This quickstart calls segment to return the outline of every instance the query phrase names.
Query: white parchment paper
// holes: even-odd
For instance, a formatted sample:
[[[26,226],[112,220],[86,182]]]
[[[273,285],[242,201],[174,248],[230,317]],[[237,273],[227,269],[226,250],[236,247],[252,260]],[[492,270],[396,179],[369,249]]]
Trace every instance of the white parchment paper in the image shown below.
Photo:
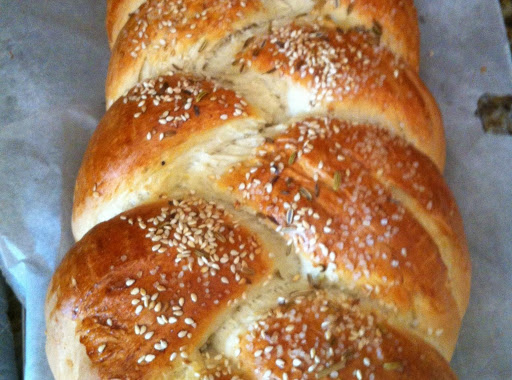
[[[105,0],[43,1],[20,0],[16,1],[0,0],[0,268],[26,308],[25,379],[52,379],[44,352],[44,297],[51,274],[73,242],[70,230],[70,218],[74,180],[90,135],[104,111],[104,82],[109,54],[104,29]],[[457,199],[463,216],[473,263],[472,296],[452,365],[461,379],[512,379],[512,191],[512,136],[485,135],[475,112],[477,99],[485,92],[512,93],[512,65],[497,0],[416,0],[421,20],[422,38],[422,77],[437,98],[444,117],[448,148],[446,177]]]

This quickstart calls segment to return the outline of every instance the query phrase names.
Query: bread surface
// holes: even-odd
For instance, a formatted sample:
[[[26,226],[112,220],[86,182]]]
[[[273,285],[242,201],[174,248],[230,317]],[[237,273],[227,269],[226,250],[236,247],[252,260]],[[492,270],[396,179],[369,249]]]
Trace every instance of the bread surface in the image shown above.
[[[78,174],[74,197],[72,227],[76,242],[53,276],[46,301],[47,355],[56,379],[316,379],[339,378],[374,379],[455,379],[449,364],[469,298],[471,266],[461,218],[454,199],[442,176],[445,154],[443,125],[437,104],[418,76],[419,36],[414,1],[338,0],[328,1],[160,0],[108,0],[106,26],[112,53],[106,87],[107,111],[91,139]]]

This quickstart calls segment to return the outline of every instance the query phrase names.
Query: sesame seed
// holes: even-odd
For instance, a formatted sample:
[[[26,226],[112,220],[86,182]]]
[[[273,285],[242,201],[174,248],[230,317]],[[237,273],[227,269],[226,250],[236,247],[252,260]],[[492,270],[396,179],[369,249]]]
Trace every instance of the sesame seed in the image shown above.
[[[162,340],[159,341],[159,342],[154,345],[154,348],[159,351],[162,351],[166,349],[167,347],[168,346],[166,341]]]
[[[169,317],[168,320],[168,324],[173,324],[177,322],[177,318],[175,317]]]

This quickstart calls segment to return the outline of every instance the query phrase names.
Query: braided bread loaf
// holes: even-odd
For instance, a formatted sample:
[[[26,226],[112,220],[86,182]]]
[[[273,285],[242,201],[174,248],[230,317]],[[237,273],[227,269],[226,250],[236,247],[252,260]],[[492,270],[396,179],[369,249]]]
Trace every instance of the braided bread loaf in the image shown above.
[[[91,139],[76,181],[72,225],[77,242],[57,269],[49,288],[46,307],[48,360],[56,379],[120,378],[125,379],[319,379],[336,378],[377,379],[455,379],[449,363],[469,297],[470,264],[462,223],[454,200],[442,177],[445,154],[442,121],[435,101],[418,77],[418,28],[413,0],[108,0],[107,27],[112,54],[107,81],[107,112]]]

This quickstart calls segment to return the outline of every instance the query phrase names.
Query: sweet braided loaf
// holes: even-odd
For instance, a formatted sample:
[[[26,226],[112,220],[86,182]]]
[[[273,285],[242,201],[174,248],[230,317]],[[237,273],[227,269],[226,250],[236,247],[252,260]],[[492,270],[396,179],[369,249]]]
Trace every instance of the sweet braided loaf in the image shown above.
[[[461,220],[454,200],[442,177],[445,153],[442,121],[435,101],[418,77],[419,37],[414,0],[108,0],[107,27],[113,53],[107,79],[107,112],[91,139],[76,182],[72,228],[78,242],[64,258],[49,287],[47,302],[47,355],[56,379],[352,379],[455,379],[449,365],[469,296],[470,264]]]

